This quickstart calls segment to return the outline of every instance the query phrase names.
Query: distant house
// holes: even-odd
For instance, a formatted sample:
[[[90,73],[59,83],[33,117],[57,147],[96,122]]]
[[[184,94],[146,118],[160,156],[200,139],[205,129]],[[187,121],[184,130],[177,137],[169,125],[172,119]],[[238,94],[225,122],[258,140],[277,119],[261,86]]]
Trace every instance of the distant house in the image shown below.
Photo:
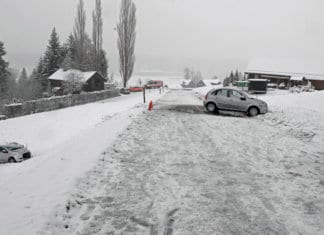
[[[309,61],[297,59],[279,59],[259,58],[251,60],[245,73],[245,79],[268,79],[271,83],[280,84],[284,83],[287,86],[292,86],[298,84],[306,84],[309,80],[313,86],[318,90],[324,90],[324,61]]]
[[[195,88],[199,87],[212,86],[220,85],[223,83],[218,79],[213,79],[209,80],[198,80],[200,81],[189,80],[183,81],[183,83],[181,84],[183,88]]]
[[[80,84],[81,88],[82,91],[91,92],[95,91],[104,90],[105,86],[104,84],[106,81],[97,71],[84,72],[77,70],[72,69],[64,71],[63,69],[59,69],[53,74],[48,78],[50,85],[53,90],[62,88],[65,84],[74,83],[76,83]]]
[[[209,80],[202,80],[203,84],[205,84],[205,86],[213,86],[220,85],[223,83],[218,79],[211,79]]]
[[[191,81],[192,80],[183,80],[181,84],[181,85],[183,88],[187,88]]]

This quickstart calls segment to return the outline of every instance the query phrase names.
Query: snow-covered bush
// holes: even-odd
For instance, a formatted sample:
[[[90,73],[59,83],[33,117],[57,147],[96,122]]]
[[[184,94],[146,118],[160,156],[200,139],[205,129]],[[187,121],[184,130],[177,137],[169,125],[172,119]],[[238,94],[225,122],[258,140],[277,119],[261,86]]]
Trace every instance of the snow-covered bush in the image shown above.
[[[67,81],[64,81],[62,85],[63,93],[66,94],[80,94],[82,90],[83,85],[84,84],[79,81],[81,80],[79,77],[80,75],[76,73],[70,73],[68,76],[68,77]]]

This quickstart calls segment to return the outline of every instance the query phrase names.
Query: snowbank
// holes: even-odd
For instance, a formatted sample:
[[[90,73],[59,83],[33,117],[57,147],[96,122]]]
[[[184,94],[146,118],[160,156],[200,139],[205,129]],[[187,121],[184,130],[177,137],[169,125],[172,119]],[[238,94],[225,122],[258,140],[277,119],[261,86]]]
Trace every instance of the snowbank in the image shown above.
[[[270,105],[277,106],[283,108],[292,107],[299,109],[297,108],[309,109],[318,111],[323,112],[324,110],[324,91],[307,92],[299,93],[291,93],[287,91],[284,92],[276,93],[273,92],[268,95],[258,97],[268,102]]]
[[[316,141],[320,144],[324,143],[324,91],[293,93],[286,90],[270,89],[267,94],[258,95],[252,94],[251,96],[266,101],[268,104],[270,112],[268,114],[258,117],[265,121],[287,130],[293,134],[302,137],[307,137]],[[196,96],[202,100],[210,89],[222,87],[220,86],[209,86],[205,87],[197,88],[192,91]]]
[[[267,102],[269,106],[270,112],[263,116],[259,116],[264,120],[289,131],[291,133],[300,137],[307,137],[317,142],[318,144],[323,145],[324,141],[324,91],[296,93],[291,93],[287,91],[275,91],[265,95],[258,96],[258,98]]]

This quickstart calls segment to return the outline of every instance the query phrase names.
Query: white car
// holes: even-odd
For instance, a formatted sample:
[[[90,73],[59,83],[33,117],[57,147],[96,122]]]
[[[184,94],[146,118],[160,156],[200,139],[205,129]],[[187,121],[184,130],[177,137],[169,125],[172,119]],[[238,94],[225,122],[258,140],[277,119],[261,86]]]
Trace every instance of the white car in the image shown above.
[[[0,161],[1,163],[5,163],[9,162],[11,163],[20,162],[31,157],[31,152],[24,146],[14,142],[6,144],[3,145],[0,145]]]

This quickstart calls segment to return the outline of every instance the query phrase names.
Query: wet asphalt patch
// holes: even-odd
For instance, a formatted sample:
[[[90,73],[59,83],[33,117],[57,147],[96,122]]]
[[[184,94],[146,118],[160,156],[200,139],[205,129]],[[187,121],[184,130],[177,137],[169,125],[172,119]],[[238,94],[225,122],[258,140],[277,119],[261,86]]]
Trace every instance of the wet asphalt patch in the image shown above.
[[[216,115],[220,116],[237,117],[247,117],[247,115],[243,113],[239,112],[229,111],[219,111],[219,113],[218,114],[214,113],[211,113],[206,110],[204,106],[200,105],[168,105],[170,106],[165,106],[159,107],[159,110],[164,110],[178,112],[190,114],[197,114]]]
[[[207,113],[207,112],[203,106],[195,105],[173,105],[171,106],[165,107],[165,110],[171,111],[182,112],[192,114],[203,114]]]

